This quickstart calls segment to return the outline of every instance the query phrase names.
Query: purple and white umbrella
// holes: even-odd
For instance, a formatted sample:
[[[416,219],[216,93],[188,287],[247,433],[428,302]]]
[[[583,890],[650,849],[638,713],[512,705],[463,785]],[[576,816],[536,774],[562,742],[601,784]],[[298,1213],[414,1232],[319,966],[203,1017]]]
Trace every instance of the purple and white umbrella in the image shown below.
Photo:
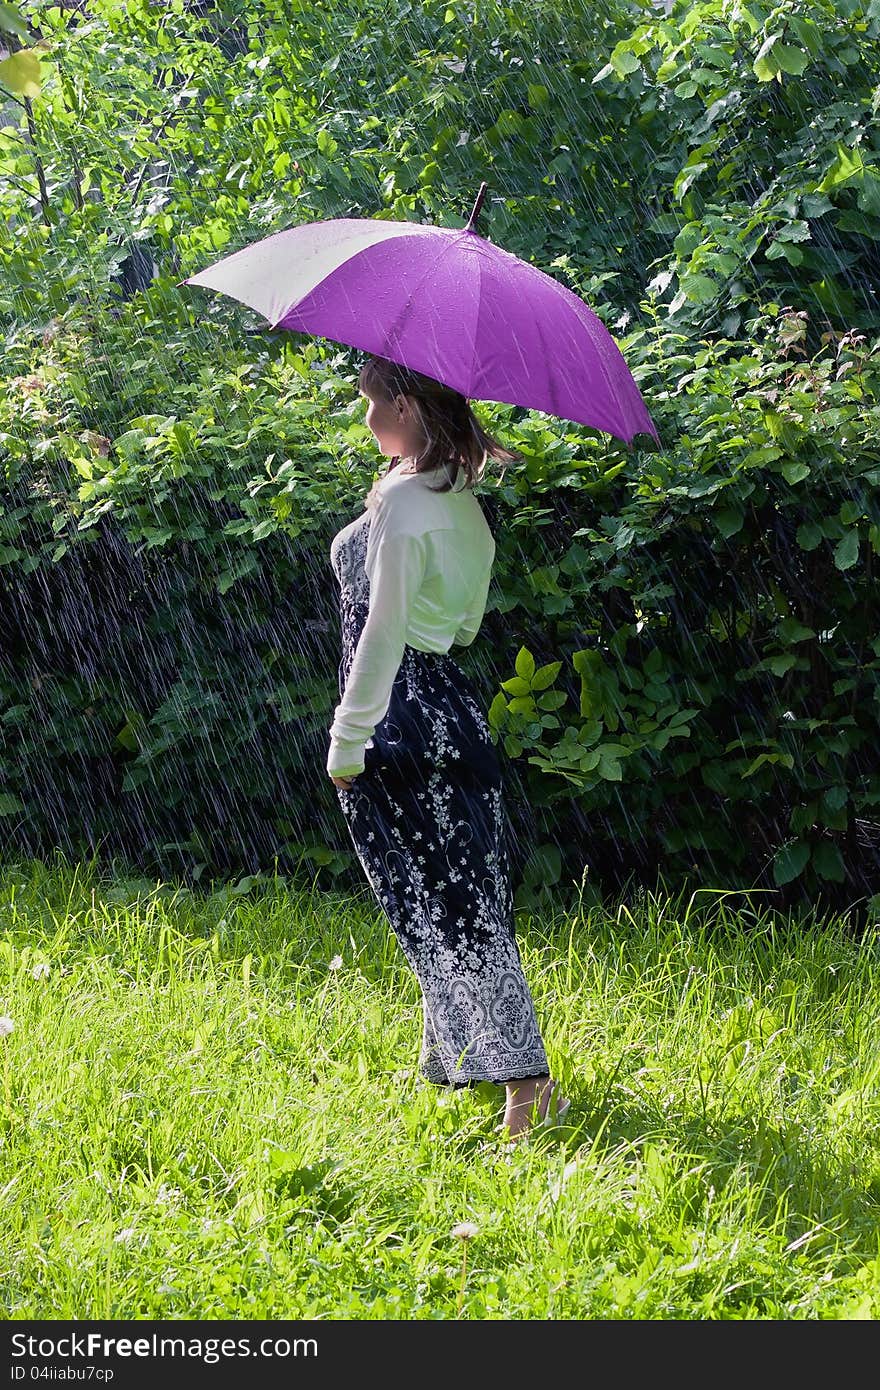
[[[455,229],[408,222],[351,218],[312,222],[278,232],[222,259],[181,283],[218,290],[261,313],[271,327],[318,336],[388,359],[440,381],[469,399],[509,403],[594,427],[629,443],[637,433],[658,434],[623,356],[605,325],[581,298],[547,274],[486,240],[474,228],[485,190],[483,184],[467,227]]]

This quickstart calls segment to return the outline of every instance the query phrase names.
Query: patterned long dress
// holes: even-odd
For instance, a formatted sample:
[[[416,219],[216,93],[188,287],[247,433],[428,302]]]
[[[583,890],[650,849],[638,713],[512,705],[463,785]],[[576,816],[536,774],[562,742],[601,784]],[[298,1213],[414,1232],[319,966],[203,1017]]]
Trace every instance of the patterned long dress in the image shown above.
[[[500,763],[473,684],[449,654],[427,653],[406,645],[387,711],[365,748],[365,767],[348,790],[338,787],[338,801],[364,872],[422,989],[423,1030],[419,1069],[424,1078],[439,1085],[460,1086],[483,1080],[498,1082],[548,1074],[548,1062],[514,935],[513,903]],[[368,614],[369,580],[364,567],[371,516],[369,509],[334,536],[329,557],[340,587],[342,658],[339,667],[340,699],[344,692],[359,637]]]

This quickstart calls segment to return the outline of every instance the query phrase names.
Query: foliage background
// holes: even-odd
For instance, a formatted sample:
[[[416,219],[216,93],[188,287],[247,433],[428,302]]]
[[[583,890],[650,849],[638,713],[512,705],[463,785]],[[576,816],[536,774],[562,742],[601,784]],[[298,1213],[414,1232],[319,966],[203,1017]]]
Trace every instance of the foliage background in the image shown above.
[[[12,60],[0,135],[0,318],[5,339],[0,392],[0,823],[8,852],[94,849],[163,874],[260,876],[273,866],[352,885],[361,880],[323,763],[337,686],[338,626],[328,541],[354,512],[380,465],[355,392],[356,355],[336,344],[271,333],[239,306],[178,286],[184,275],[272,230],[319,217],[374,216],[462,225],[485,178],[480,231],[585,296],[616,335],[660,430],[661,448],[627,448],[588,429],[503,404],[478,407],[487,425],[523,454],[523,464],[485,482],[480,494],[499,546],[482,635],[457,657],[485,691],[507,778],[520,903],[578,882],[595,895],[663,878],[762,891],[770,904],[851,906],[860,921],[880,912],[879,620],[873,569],[880,552],[877,259],[880,224],[880,4],[851,0],[645,4],[349,3],[34,3],[0,7]]]

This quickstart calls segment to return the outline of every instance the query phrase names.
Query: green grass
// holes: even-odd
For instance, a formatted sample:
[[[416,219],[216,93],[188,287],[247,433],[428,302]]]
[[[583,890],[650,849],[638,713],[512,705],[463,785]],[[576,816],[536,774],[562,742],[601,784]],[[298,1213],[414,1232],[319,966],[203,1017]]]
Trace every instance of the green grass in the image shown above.
[[[0,1012],[15,1024],[0,1043],[0,1284],[7,1319],[455,1319],[873,1319],[880,1311],[880,1170],[877,931],[854,939],[845,920],[791,923],[747,909],[735,912],[712,892],[677,901],[644,893],[637,907],[575,910],[553,921],[519,920],[519,941],[554,1070],[573,1102],[568,1125],[509,1151],[498,1139],[502,1092],[491,1086],[448,1093],[420,1083],[415,1070],[420,1028],[418,988],[368,891],[353,900],[272,879],[245,893],[98,877],[94,866],[59,862],[0,869]],[[467,1242],[451,1233],[463,1221],[478,1227]]]

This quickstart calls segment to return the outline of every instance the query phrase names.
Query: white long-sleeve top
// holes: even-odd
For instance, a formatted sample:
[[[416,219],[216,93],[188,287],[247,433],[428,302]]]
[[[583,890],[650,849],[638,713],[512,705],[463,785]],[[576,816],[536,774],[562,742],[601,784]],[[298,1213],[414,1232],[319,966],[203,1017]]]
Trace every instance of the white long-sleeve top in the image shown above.
[[[420,474],[402,472],[399,465],[381,478],[371,494],[371,517],[365,563],[369,587],[369,612],[358,641],[344,692],[331,723],[327,770],[331,776],[348,777],[365,770],[365,746],[388,710],[392,688],[407,645],[423,651],[446,653],[453,643],[464,646],[474,641],[484,616],[495,553],[494,538],[479,503],[459,467],[452,492],[431,491],[447,475],[444,467]]]

